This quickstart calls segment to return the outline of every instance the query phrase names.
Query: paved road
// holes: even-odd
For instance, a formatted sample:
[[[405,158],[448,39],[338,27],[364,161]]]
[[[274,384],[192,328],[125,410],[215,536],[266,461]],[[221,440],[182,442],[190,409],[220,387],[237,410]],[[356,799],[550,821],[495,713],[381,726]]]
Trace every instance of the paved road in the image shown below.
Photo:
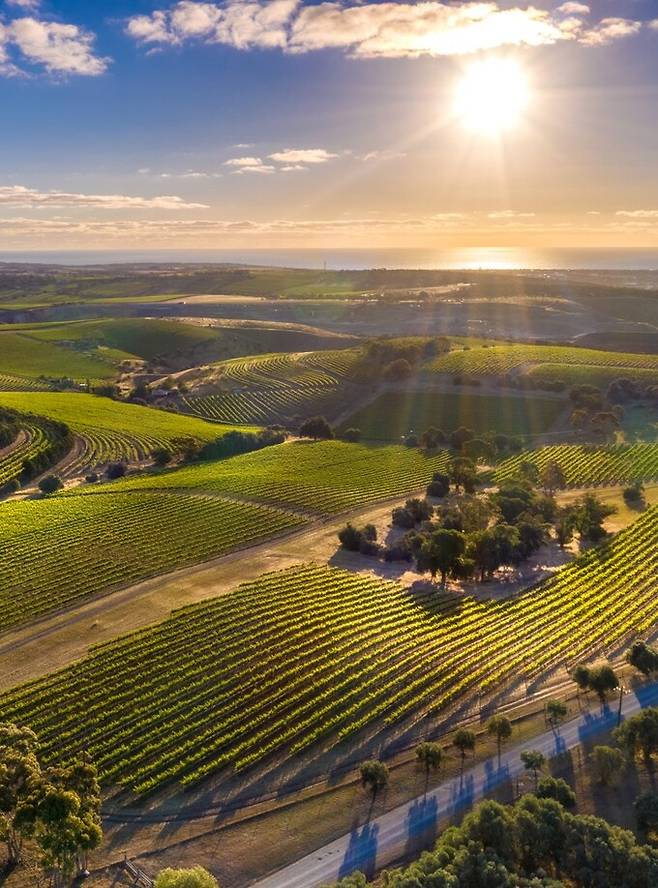
[[[259,882],[252,888],[311,888],[329,884],[357,869],[370,874],[407,854],[419,852],[426,839],[434,834],[438,823],[487,796],[499,783],[512,779],[525,772],[519,754],[526,748],[541,750],[546,757],[553,757],[577,745],[602,730],[616,725],[619,707],[616,703],[602,710],[596,709],[564,724],[558,732],[549,731],[522,745],[513,747],[504,752],[499,765],[497,756],[465,771],[462,779],[457,777],[366,824]],[[658,681],[623,696],[622,714],[627,717],[647,706],[658,705]]]

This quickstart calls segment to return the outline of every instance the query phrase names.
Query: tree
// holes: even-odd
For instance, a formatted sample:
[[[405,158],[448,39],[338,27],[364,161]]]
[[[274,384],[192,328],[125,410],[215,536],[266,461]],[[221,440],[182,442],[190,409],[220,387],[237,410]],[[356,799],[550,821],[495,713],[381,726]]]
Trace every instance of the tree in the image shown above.
[[[54,493],[64,487],[63,483],[59,477],[54,475],[50,475],[40,480],[38,486],[39,488],[44,495],[49,495]]]
[[[571,676],[574,681],[577,685],[580,691],[589,691],[589,668],[579,663],[572,671]]]
[[[345,441],[352,443],[356,443],[361,439],[362,433],[360,429],[351,427],[351,428],[346,429],[342,436]]]
[[[163,447],[158,447],[152,453],[152,458],[155,465],[159,467],[163,467],[170,463],[172,459],[172,455],[170,451]]]
[[[658,829],[658,794],[654,792],[648,791],[637,797],[634,803],[635,813],[638,827],[642,832],[646,834],[654,832]]]
[[[563,722],[567,715],[568,711],[566,704],[559,700],[549,700],[546,704],[546,715],[548,722],[554,730]]]
[[[522,752],[520,757],[526,770],[532,772],[536,791],[538,787],[538,775],[540,770],[544,767],[546,760],[544,755],[541,751],[535,750],[527,750]]]
[[[41,785],[42,779],[41,769],[37,755],[39,746],[36,735],[29,729],[10,724],[0,724],[0,839],[6,843],[9,864],[14,865],[20,861],[23,843],[26,838],[32,835],[34,826],[34,797]]]
[[[467,752],[474,751],[476,743],[476,735],[474,731],[466,728],[462,728],[457,730],[453,738],[453,744],[460,754],[461,760],[461,771],[463,774],[464,765]]]
[[[413,373],[413,368],[407,359],[403,358],[398,358],[387,365],[384,369],[383,376],[386,381],[393,382],[408,379]]]
[[[599,782],[604,785],[609,784],[612,780],[621,770],[625,762],[625,758],[621,750],[616,748],[604,745],[598,745],[593,748],[591,755],[592,766]]]
[[[461,426],[452,432],[450,439],[452,445],[455,450],[460,451],[466,442],[472,440],[475,436],[474,430]]]
[[[422,433],[420,440],[422,446],[426,449],[431,450],[435,449],[446,442],[446,435],[442,430],[434,427],[430,427]]]
[[[418,569],[422,572],[429,571],[433,578],[440,572],[442,585],[445,585],[448,574],[454,570],[465,550],[466,543],[463,534],[455,530],[447,530],[442,528],[430,534],[422,544],[417,560]]]
[[[169,442],[174,453],[178,454],[183,462],[190,462],[196,459],[199,455],[202,449],[202,445],[200,441],[191,436],[179,436]]]
[[[562,549],[572,541],[574,533],[575,521],[573,510],[568,508],[563,508],[558,511],[556,520],[554,526],[557,542]]]
[[[125,464],[121,462],[116,462],[108,465],[105,472],[106,477],[110,480],[115,480],[125,476],[127,470]]]
[[[507,717],[500,715],[495,715],[489,721],[487,725],[487,730],[488,734],[496,739],[499,764],[501,758],[502,746],[512,735],[512,723]]]
[[[573,511],[574,519],[574,525],[583,539],[595,542],[599,541],[607,534],[602,526],[605,519],[617,511],[616,507],[607,505],[602,502],[593,494],[587,493],[575,503]]]
[[[477,480],[477,474],[475,466],[472,460],[466,457],[458,457],[453,460],[448,468],[448,473],[451,480],[458,492],[462,488],[467,492],[473,492],[475,488]]]
[[[406,501],[404,508],[412,514],[415,523],[420,523],[427,520],[432,517],[434,509],[426,499],[412,498]]]
[[[485,463],[493,461],[494,457],[494,450],[491,444],[484,440],[479,438],[473,438],[462,445],[462,451],[465,456],[471,459],[476,463]]]
[[[428,778],[431,770],[438,771],[442,763],[443,752],[440,744],[436,742],[422,741],[416,748],[416,758],[418,763],[422,765]]]
[[[619,682],[613,668],[608,663],[604,663],[593,666],[589,670],[589,688],[596,693],[603,704],[609,691],[616,690],[619,686]]]
[[[550,460],[541,472],[541,484],[543,488],[548,494],[553,495],[556,490],[566,487],[566,478],[560,466],[555,460]]]
[[[645,675],[658,671],[658,650],[648,645],[643,641],[635,641],[626,653],[625,657],[628,663]]]
[[[360,768],[360,775],[362,786],[370,791],[374,798],[379,790],[387,786],[389,781],[389,771],[387,766],[379,760],[370,760],[363,763]]]
[[[448,495],[450,486],[450,478],[447,474],[441,473],[434,473],[431,481],[427,488],[427,495],[442,498]]]
[[[629,506],[636,509],[642,508],[646,504],[644,486],[639,482],[637,482],[624,488],[623,493],[624,502]]]
[[[509,525],[499,524],[494,527],[472,534],[471,541],[470,553],[480,573],[480,579],[482,583],[486,576],[491,576],[500,566],[512,564],[516,561],[520,539],[517,529]]]
[[[639,749],[647,758],[658,751],[658,707],[648,707],[635,715],[626,719],[614,732],[615,740],[634,756]]]
[[[308,437],[314,440],[327,439],[332,439],[334,434],[326,418],[322,416],[316,416],[308,419],[300,426],[299,433],[300,437]]]
[[[169,868],[162,870],[155,880],[155,888],[220,888],[217,880],[206,870],[200,866],[196,866],[188,869],[177,869]]]
[[[343,548],[349,551],[358,551],[362,537],[361,532],[350,523],[349,523],[338,532],[338,538],[340,543]]]
[[[566,781],[560,778],[555,778],[550,775],[539,780],[536,790],[536,794],[539,798],[546,799],[553,799],[568,810],[576,806],[576,796],[574,792]]]

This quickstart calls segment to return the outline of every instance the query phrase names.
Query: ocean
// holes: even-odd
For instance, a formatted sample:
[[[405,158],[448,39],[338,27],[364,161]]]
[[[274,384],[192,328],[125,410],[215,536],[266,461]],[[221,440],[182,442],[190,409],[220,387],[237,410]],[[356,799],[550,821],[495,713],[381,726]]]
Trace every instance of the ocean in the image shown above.
[[[493,248],[431,249],[327,249],[170,250],[66,251],[14,252],[0,251],[0,262],[73,265],[71,266],[129,263],[223,263],[336,270],[381,268],[400,269],[487,269],[496,270],[533,269],[542,270],[574,269],[603,271],[658,270],[658,249],[539,249]]]

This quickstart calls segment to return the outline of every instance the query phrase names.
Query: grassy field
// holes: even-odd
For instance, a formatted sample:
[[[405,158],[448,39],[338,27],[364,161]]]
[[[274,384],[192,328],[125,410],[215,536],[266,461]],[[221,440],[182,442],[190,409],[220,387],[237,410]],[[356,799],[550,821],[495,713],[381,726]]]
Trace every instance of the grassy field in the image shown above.
[[[614,352],[566,346],[538,345],[502,345],[488,348],[472,348],[460,351],[454,351],[436,358],[427,369],[436,373],[460,374],[477,376],[484,375],[504,375],[524,368],[528,369],[535,364],[568,365],[616,368],[620,368],[618,375],[622,375],[630,369],[637,368],[658,372],[658,357],[654,355]]]
[[[226,595],[180,611],[162,623],[109,644],[66,670],[0,697],[0,719],[30,723],[42,739],[46,757],[56,758],[62,743],[70,751],[87,748],[100,768],[105,782],[121,782],[141,793],[174,779],[191,785],[225,768],[246,768],[275,753],[297,754],[322,738],[324,743],[344,739],[379,719],[391,724],[421,711],[439,713],[476,687],[486,694],[506,682],[620,643],[631,633],[642,633],[654,623],[658,557],[654,544],[658,526],[658,509],[653,508],[601,550],[591,550],[534,589],[506,600],[483,602],[469,596],[456,597],[430,589],[412,594],[395,583],[325,567],[306,566],[264,576]]]
[[[252,499],[286,505],[322,514],[334,513],[380,499],[408,493],[423,488],[434,473],[446,467],[448,460],[447,452],[430,455],[415,449],[400,447],[374,447],[330,441],[326,442],[297,442],[285,444],[215,463],[206,463],[177,470],[128,478],[112,486],[119,490],[172,489],[192,489],[244,496]]]
[[[628,445],[602,446],[561,444],[525,451],[500,463],[494,475],[497,481],[514,475],[522,462],[532,462],[541,470],[551,461],[556,461],[564,473],[567,485],[578,487],[627,483],[632,481],[653,480],[658,478],[658,443],[638,443]]]
[[[229,428],[192,417],[81,393],[0,392],[0,405],[66,423],[84,442],[84,450],[80,455],[80,463],[70,465],[69,471],[121,459],[133,462],[148,458],[153,449],[161,446],[171,449],[173,440],[188,435],[204,442],[215,439]]]
[[[0,374],[36,379],[41,376],[56,378],[67,377],[80,381],[110,379],[117,375],[115,356],[98,350],[88,353],[67,348],[51,341],[38,343],[26,332],[11,332],[6,329],[0,333]]]
[[[418,390],[414,391],[393,391],[380,395],[375,401],[351,415],[343,424],[342,428],[359,427],[365,440],[396,441],[411,432],[418,434],[432,425],[449,432],[461,426],[472,429],[476,434],[492,432],[513,435],[538,435],[550,429],[565,408],[563,401],[538,398],[529,394],[525,397],[498,395],[481,395],[469,392],[442,393]]]

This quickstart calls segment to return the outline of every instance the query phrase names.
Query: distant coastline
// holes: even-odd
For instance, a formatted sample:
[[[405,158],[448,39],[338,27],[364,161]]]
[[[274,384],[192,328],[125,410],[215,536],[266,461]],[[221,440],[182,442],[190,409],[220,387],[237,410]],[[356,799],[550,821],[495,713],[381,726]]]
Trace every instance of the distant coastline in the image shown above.
[[[222,263],[321,269],[325,267],[329,270],[382,268],[399,269],[539,270],[658,271],[658,249],[527,249],[505,248],[419,249],[329,249],[174,250],[0,251],[0,263],[21,263],[79,265],[135,263]]]

